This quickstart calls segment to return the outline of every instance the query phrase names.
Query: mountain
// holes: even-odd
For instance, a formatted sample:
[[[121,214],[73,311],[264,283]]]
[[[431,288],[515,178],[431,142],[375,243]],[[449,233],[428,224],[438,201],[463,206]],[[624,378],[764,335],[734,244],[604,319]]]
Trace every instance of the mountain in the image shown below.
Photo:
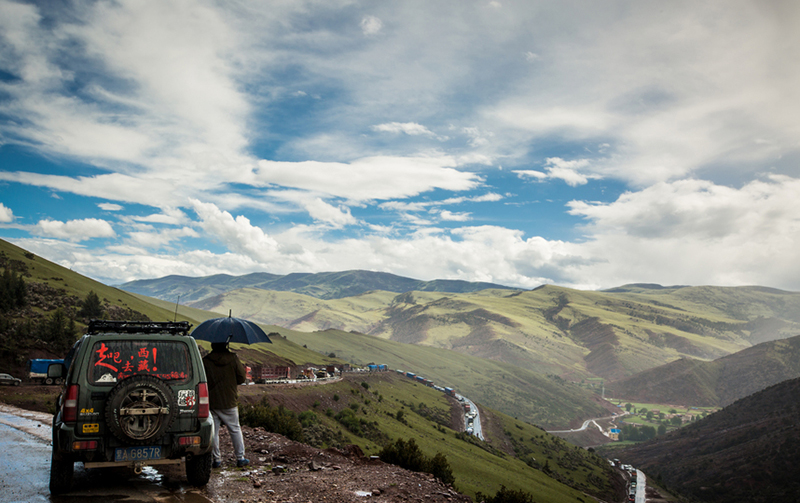
[[[191,304],[195,307],[226,314],[231,310],[241,316],[263,323],[308,332],[331,329],[359,332],[386,339],[447,349],[577,381],[590,377],[618,380],[681,358],[709,361],[750,347],[761,342],[786,338],[800,333],[800,294],[759,287],[658,287],[651,285],[630,285],[603,292],[583,291],[548,285],[531,291],[491,289],[463,293],[411,291],[399,294],[385,291],[372,291],[355,296],[335,299],[323,299],[292,292],[269,291],[251,288],[234,290]]]
[[[621,399],[649,403],[691,404],[695,406],[725,406],[739,399],[786,380],[800,377],[800,335],[786,339],[766,342],[710,362],[706,362],[690,359],[681,359],[606,385],[607,394]]]
[[[90,292],[95,292],[103,311],[99,317],[107,319],[128,319],[162,321],[187,321],[195,326],[206,319],[219,316],[215,313],[177,305],[171,302],[152,299],[105,285],[45,259],[0,239],[0,272],[8,272],[22,280],[26,292],[24,305],[8,309],[0,309],[0,368],[19,377],[24,376],[27,360],[33,358],[61,358],[78,337],[84,332],[89,319],[81,314],[82,304]],[[260,345],[244,350],[251,362],[276,364],[283,362],[326,364],[335,360],[297,345],[278,336],[267,348]],[[201,342],[207,349],[209,344]]]
[[[240,276],[233,276],[222,274],[204,277],[168,276],[158,279],[138,280],[119,285],[121,289],[131,292],[174,302],[180,297],[182,303],[196,302],[237,289],[250,288],[265,290],[293,292],[320,299],[336,299],[358,295],[369,291],[378,290],[399,293],[418,291],[464,293],[492,288],[512,290],[510,287],[490,283],[449,280],[420,281],[387,273],[359,270],[317,273],[294,273],[286,275],[277,275],[266,273],[256,273]]]
[[[698,422],[642,444],[620,451],[616,456],[625,463],[630,463],[662,483],[671,491],[678,491],[704,502],[779,502],[800,501],[800,480],[797,476],[797,468],[800,464],[800,379],[794,379],[777,384],[740,400]]]

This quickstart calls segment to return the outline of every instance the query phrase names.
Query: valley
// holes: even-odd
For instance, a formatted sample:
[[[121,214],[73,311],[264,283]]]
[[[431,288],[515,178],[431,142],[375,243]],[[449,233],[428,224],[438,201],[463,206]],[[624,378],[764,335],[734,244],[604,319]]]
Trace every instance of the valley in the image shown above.
[[[656,484],[705,498],[680,471],[675,438],[691,437],[741,403],[768,393],[757,405],[782,425],[793,420],[796,410],[782,406],[771,390],[800,376],[799,294],[757,287],[732,288],[630,285],[602,292],[586,292],[548,285],[529,291],[432,281],[412,291],[367,290],[375,277],[369,272],[301,276],[303,293],[232,287],[186,305],[106,286],[0,241],[0,266],[24,279],[28,293],[26,305],[3,311],[0,368],[22,377],[29,358],[62,357],[67,339],[78,337],[88,321],[85,314],[90,292],[97,295],[103,318],[120,319],[184,320],[194,325],[229,313],[259,321],[274,343],[233,347],[247,365],[364,369],[369,364],[386,364],[393,372],[350,372],[324,386],[260,385],[242,387],[242,406],[281,412],[297,424],[301,443],[320,449],[344,450],[355,444],[365,456],[376,455],[394,439],[414,439],[425,457],[443,453],[452,468],[458,491],[473,497],[495,493],[505,487],[537,495],[537,501],[617,500],[627,491],[618,471],[609,468],[606,458],[619,458],[645,471]],[[685,465],[696,471],[707,453],[737,445],[738,439],[754,439],[771,456],[793,447],[786,442],[787,426],[772,432],[766,423],[741,416],[739,427],[725,426],[702,451],[690,450]],[[25,385],[18,389],[3,387],[0,400],[28,409],[51,412],[57,387]],[[439,391],[399,375],[398,369],[415,373],[468,398],[479,413],[478,424],[470,424],[461,403]],[[379,284],[417,287],[421,284],[378,276]],[[158,284],[171,295],[185,290],[175,285],[163,277]],[[721,494],[734,494],[729,477],[714,490]],[[761,475],[785,492],[795,490],[771,476]],[[719,472],[729,474],[737,462],[731,456]],[[239,279],[227,277],[228,286],[242,286]],[[781,472],[773,460],[764,460],[776,474]],[[250,425],[255,439],[262,425]],[[613,439],[612,428],[620,433],[622,441]],[[676,469],[658,470],[659,462]],[[280,279],[286,289],[294,283]],[[202,289],[212,288],[205,278]]]

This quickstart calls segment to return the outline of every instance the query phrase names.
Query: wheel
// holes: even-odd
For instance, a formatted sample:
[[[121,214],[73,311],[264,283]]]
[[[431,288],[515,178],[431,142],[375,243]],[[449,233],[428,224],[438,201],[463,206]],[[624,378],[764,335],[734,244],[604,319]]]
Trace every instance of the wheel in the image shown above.
[[[210,451],[209,453],[192,457],[186,461],[186,474],[188,482],[192,485],[198,487],[206,486],[210,478],[212,467],[212,454]]]
[[[51,494],[61,494],[68,491],[71,488],[74,470],[74,463],[71,459],[67,458],[56,459],[55,452],[51,456],[51,463],[49,487]]]
[[[15,381],[14,384],[14,386],[19,386],[21,383],[21,381]]]
[[[169,428],[176,417],[178,408],[175,397],[171,389],[162,381],[152,376],[142,375],[136,375],[121,381],[110,391],[106,401],[105,412],[105,422],[111,433],[121,441],[135,445],[143,445],[163,436]]]
[[[49,378],[46,378],[44,382],[45,382],[46,385],[52,385],[53,383],[54,382],[52,378],[48,377]]]
[[[56,385],[61,385],[63,383],[63,379],[61,378],[56,378],[54,382],[55,382]]]

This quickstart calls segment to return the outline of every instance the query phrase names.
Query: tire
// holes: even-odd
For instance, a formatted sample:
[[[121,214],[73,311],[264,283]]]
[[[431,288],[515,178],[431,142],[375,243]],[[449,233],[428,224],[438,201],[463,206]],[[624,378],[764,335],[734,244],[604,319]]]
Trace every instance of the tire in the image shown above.
[[[61,385],[63,383],[63,379],[61,378],[56,378],[54,382],[57,385]]]
[[[14,384],[14,386],[19,386],[21,383],[21,381],[15,381]]]
[[[206,485],[210,479],[212,468],[212,453],[211,452],[198,456],[194,456],[187,460],[185,464],[186,468],[186,474],[188,482],[195,487],[202,487]]]
[[[113,435],[120,440],[131,445],[144,445],[162,437],[168,430],[176,417],[178,409],[174,394],[168,385],[153,376],[143,375],[138,375],[122,380],[109,392],[105,406],[105,417],[106,425]]]
[[[74,462],[69,458],[56,459],[54,452],[51,456],[51,463],[49,487],[50,492],[55,495],[65,493],[71,489],[74,469]]]
[[[53,383],[53,379],[49,377],[45,379],[44,382],[47,385],[52,385]]]

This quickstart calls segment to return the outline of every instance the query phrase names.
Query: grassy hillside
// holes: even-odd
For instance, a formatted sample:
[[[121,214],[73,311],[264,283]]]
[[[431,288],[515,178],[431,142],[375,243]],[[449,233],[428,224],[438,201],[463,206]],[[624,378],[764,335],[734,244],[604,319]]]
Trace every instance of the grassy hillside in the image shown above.
[[[22,377],[28,358],[61,358],[67,349],[85,330],[86,319],[80,316],[81,304],[91,291],[97,294],[104,308],[103,317],[111,319],[148,319],[154,321],[187,321],[196,326],[203,321],[221,315],[169,302],[145,297],[107,286],[28,252],[0,239],[0,271],[13,271],[23,278],[28,290],[27,305],[23,308],[0,313],[0,370]],[[299,364],[309,363],[321,365],[340,361],[306,349],[281,337],[276,337],[271,345],[256,345],[245,349],[243,359],[252,364],[289,361]],[[53,341],[38,332],[37,327],[49,325],[56,311],[62,311],[66,323],[73,319],[75,332],[68,341]],[[200,346],[210,350],[210,344],[200,341]],[[265,327],[267,332],[271,332],[270,327]]]
[[[290,291],[321,299],[334,299],[358,295],[373,290],[380,290],[398,293],[414,291],[468,292],[492,288],[509,288],[504,286],[490,283],[446,280],[420,281],[387,273],[361,270],[315,273],[294,273],[286,275],[276,275],[265,273],[255,273],[242,276],[218,275],[203,277],[169,276],[163,278],[132,281],[119,286],[128,291],[166,300],[173,301],[180,295],[183,302],[203,300],[235,289],[248,288],[279,291]]]
[[[633,464],[669,488],[705,502],[731,502],[800,501],[800,482],[795,474],[800,461],[800,379],[794,379],[773,386],[736,402],[696,423],[643,444],[621,451],[617,455],[622,461]]]
[[[279,331],[292,341],[324,354],[334,353],[338,358],[364,365],[371,362],[386,364],[392,369],[399,369],[423,376],[442,386],[454,388],[476,402],[504,412],[525,421],[546,427],[566,427],[570,422],[579,424],[583,419],[607,414],[606,405],[596,394],[553,375],[544,375],[491,360],[482,359],[443,349],[399,343],[361,334],[330,330],[312,333],[288,331],[283,329]]]
[[[800,335],[786,339],[762,343],[711,362],[683,359],[652,369],[619,381],[606,384],[608,395],[627,400],[707,406],[727,405],[739,399],[786,380],[800,377]]]
[[[349,376],[340,382],[327,385],[296,388],[247,387],[251,402],[256,403],[265,396],[273,407],[281,405],[298,413],[304,413],[309,426],[304,429],[308,441],[320,447],[356,444],[368,455],[376,455],[385,444],[399,438],[413,439],[427,457],[443,452],[452,468],[458,489],[472,496],[479,492],[492,495],[502,486],[531,493],[537,502],[592,501],[584,492],[612,501],[617,486],[607,462],[595,455],[550,435],[537,428],[487,408],[480,409],[486,425],[487,443],[479,442],[452,429],[453,416],[461,410],[459,403],[444,394],[395,374],[388,372]],[[356,426],[349,429],[336,419],[344,411],[355,420]]]
[[[727,288],[705,287],[681,287],[659,288],[633,285],[604,292],[587,292],[552,286],[524,292],[492,289],[468,293],[408,292],[397,295],[381,290],[341,299],[325,300],[288,292],[272,292],[254,289],[232,291],[206,300],[196,306],[220,312],[231,309],[259,322],[310,332],[329,328],[360,332],[391,340],[448,349],[574,380],[596,377],[617,380],[683,358],[711,360],[742,350],[762,341],[786,338],[800,333],[800,294],[756,287]]]

